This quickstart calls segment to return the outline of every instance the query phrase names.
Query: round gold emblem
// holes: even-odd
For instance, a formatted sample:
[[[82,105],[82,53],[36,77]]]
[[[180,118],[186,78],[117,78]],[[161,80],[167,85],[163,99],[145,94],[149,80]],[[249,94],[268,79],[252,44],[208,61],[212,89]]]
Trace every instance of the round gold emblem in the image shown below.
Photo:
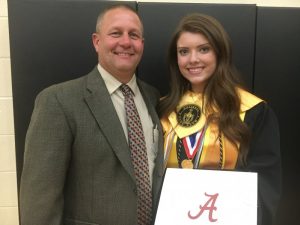
[[[199,121],[201,114],[201,110],[199,106],[194,104],[188,104],[190,105],[185,105],[182,107],[180,109],[177,113],[177,119],[179,124],[184,127],[190,127],[194,125]]]
[[[193,169],[193,164],[192,160],[186,159],[182,161],[181,164],[182,168],[185,169]]]

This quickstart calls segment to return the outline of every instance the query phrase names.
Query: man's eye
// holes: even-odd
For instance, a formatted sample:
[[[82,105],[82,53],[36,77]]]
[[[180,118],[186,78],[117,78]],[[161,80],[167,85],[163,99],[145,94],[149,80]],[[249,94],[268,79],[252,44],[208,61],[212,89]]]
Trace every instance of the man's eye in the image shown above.
[[[130,37],[135,40],[137,40],[141,38],[139,34],[135,33],[130,33]]]
[[[120,37],[121,33],[119,32],[111,32],[109,35],[113,37]]]

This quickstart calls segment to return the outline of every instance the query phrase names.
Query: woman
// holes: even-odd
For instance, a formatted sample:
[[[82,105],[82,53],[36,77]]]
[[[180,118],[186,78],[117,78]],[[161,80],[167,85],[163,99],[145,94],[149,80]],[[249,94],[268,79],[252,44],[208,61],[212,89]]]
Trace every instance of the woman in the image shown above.
[[[181,168],[195,168],[229,170],[258,172],[258,224],[267,225],[272,223],[279,200],[281,189],[281,175],[279,131],[276,117],[266,102],[243,89],[237,73],[232,62],[232,52],[229,37],[220,23],[215,19],[209,16],[201,14],[190,14],[183,18],[180,22],[171,41],[168,54],[171,86],[169,94],[161,100],[158,110],[164,130],[165,146],[165,167]]]

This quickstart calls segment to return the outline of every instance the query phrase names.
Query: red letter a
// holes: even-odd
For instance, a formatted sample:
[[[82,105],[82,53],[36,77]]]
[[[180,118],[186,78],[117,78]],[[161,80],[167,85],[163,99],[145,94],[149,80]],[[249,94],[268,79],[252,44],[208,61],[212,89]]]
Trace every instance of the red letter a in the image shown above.
[[[215,222],[218,220],[212,218],[212,214],[214,210],[217,210],[217,207],[215,207],[215,203],[219,194],[217,193],[213,195],[208,195],[210,194],[205,193],[206,196],[210,197],[206,203],[202,206],[201,205],[199,206],[200,210],[198,214],[194,216],[191,215],[190,210],[188,213],[188,217],[191,219],[196,219],[202,215],[202,214],[205,210],[209,210],[209,221],[211,222]]]

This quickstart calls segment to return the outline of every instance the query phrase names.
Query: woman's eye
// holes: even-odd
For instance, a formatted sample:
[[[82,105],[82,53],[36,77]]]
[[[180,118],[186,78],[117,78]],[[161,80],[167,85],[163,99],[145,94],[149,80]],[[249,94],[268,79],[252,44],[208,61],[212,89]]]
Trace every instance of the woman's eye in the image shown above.
[[[186,49],[179,49],[178,52],[181,56],[187,55],[188,54],[188,50]]]
[[[211,47],[206,46],[208,47],[202,47],[198,50],[202,53],[206,53],[209,52],[210,48]]]

